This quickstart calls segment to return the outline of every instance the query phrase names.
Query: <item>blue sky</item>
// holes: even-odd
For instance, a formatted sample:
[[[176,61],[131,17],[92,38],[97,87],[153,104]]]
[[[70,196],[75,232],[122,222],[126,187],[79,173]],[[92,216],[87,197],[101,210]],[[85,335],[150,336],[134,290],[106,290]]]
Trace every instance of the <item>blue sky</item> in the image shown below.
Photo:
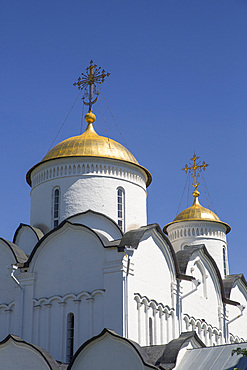
[[[92,59],[112,74],[102,86],[103,92],[121,132],[121,136],[102,97],[106,126],[100,102],[94,108],[97,118],[95,129],[100,134],[106,136],[106,127],[110,137],[124,144],[123,136],[129,150],[134,154],[140,163],[152,173],[153,181],[148,190],[148,223],[158,222],[161,227],[173,220],[176,214],[187,177],[181,170],[192,156],[194,152],[209,164],[204,176],[214,207],[221,220],[230,224],[232,228],[228,238],[231,273],[247,272],[246,262],[247,254],[245,229],[246,225],[246,197],[245,190],[247,179],[246,167],[247,111],[247,4],[246,0],[132,0],[52,1],[2,0],[0,14],[0,53],[1,67],[0,71],[1,167],[1,203],[0,236],[12,240],[14,232],[20,222],[29,223],[30,189],[25,180],[25,173],[46,154],[78,94],[73,84]],[[80,133],[82,104],[78,101],[55,142]],[[206,207],[213,208],[207,202],[201,180],[201,203]],[[187,207],[187,192],[179,210]],[[188,205],[192,204],[191,194]]]

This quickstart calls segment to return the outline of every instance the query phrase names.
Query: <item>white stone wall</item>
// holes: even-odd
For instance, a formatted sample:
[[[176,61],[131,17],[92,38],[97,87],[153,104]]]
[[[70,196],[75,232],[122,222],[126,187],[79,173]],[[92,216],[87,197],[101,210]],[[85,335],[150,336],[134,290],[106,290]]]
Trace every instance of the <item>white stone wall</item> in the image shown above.
[[[166,243],[156,231],[147,231],[144,235],[133,255],[130,259],[130,271],[127,277],[128,297],[128,307],[124,307],[128,312],[128,326],[125,335],[142,345],[149,345],[150,338],[149,333],[149,317],[152,321],[153,334],[153,344],[157,344],[166,343],[168,339],[172,339],[177,333],[177,321],[176,314],[174,309],[176,302],[174,287],[176,284],[175,269],[172,257]],[[125,258],[125,285],[126,283],[127,258]],[[161,326],[163,326],[163,332],[160,334]],[[169,319],[169,324],[164,322]],[[162,316],[162,320],[159,316]]]
[[[147,220],[146,211],[146,173],[137,166],[123,162],[108,159],[80,158],[65,158],[50,161],[42,164],[33,170],[32,177],[31,206],[31,225],[39,228],[45,233],[53,228],[52,216],[53,210],[53,205],[52,196],[54,188],[58,187],[60,190],[60,199],[59,222],[70,216],[90,209],[97,212],[103,213],[117,222],[117,188],[122,187],[125,192],[125,213],[126,217],[125,226],[125,231],[136,228],[142,225],[146,225]]]
[[[105,248],[97,235],[89,227],[98,231],[110,240],[121,237],[121,233],[115,223],[100,214],[88,213],[70,217],[70,220],[43,239],[32,258],[30,265],[16,271],[16,276],[24,290],[23,312],[20,287],[11,279],[9,267],[16,262],[13,253],[4,240],[0,241],[0,280],[2,285],[0,307],[0,339],[4,339],[9,332],[20,336],[25,340],[43,347],[59,360],[66,361],[66,347],[67,317],[69,313],[73,313],[75,321],[74,336],[74,351],[85,341],[101,332],[104,327],[112,329],[117,333],[136,341],[141,345],[164,344],[179,336],[180,331],[195,330],[203,341],[208,345],[224,343],[224,306],[222,300],[219,278],[210,259],[201,250],[193,253],[188,263],[186,274],[202,281],[197,290],[185,297],[195,287],[191,281],[177,280],[174,262],[169,246],[156,229],[146,230],[137,248],[129,258],[129,270],[126,252],[118,252],[117,247]],[[245,338],[246,326],[246,311],[242,316],[229,324],[229,341],[237,342]],[[245,305],[247,296],[246,287],[237,280],[232,290],[230,298]],[[226,313],[228,321],[240,314],[239,309],[228,304]]]
[[[33,315],[32,338],[31,342],[44,348],[52,354],[54,358],[61,360],[66,362],[66,347],[67,317],[69,313],[73,313],[75,325],[74,330],[74,352],[78,349],[80,345],[93,336],[99,334],[104,326],[104,290],[98,290],[91,292],[81,292],[76,295],[72,293],[67,294],[64,296],[54,296],[47,298],[33,299]]]
[[[231,291],[230,299],[238,302],[245,307],[241,315],[241,311],[238,307],[234,306],[227,305],[227,312],[226,310],[227,318],[227,322],[231,321],[232,319],[236,319],[227,325],[229,336],[229,342],[235,342],[246,341],[247,337],[247,289],[239,279],[234,284]]]
[[[142,297],[140,294],[135,294],[134,299],[136,303],[136,315],[138,335],[138,343],[142,345],[155,345],[166,344],[171,340],[175,338],[175,331],[174,333],[176,316],[175,309],[161,303],[156,302],[155,300],[150,300],[147,296]],[[152,320],[152,324],[150,327],[150,320]]]
[[[58,233],[54,233],[48,236],[40,246],[32,259],[30,266],[29,271],[37,275],[37,279],[35,280],[34,297],[48,297],[56,294],[63,295],[72,291],[77,292],[81,291],[84,286],[85,290],[92,291],[96,289],[103,288],[103,263],[105,254],[105,250],[97,236],[91,231],[80,226],[66,224]]]
[[[15,321],[15,303],[14,301],[9,304],[0,303],[0,340],[2,340],[10,333],[12,333],[16,335],[20,335],[19,334],[18,328]]]
[[[226,227],[222,224],[216,222],[204,221],[195,221],[193,222],[186,221],[182,222],[178,222],[171,225],[167,228],[168,236],[176,252],[182,249],[186,245],[193,245],[204,244],[208,251],[215,261],[220,271],[222,278],[226,277],[225,276],[224,272],[223,253],[223,247],[225,247],[226,255],[226,274],[229,274],[229,269],[227,253]]]
[[[15,283],[13,280],[10,275],[12,271],[12,264],[16,264],[16,260],[12,251],[8,245],[4,240],[0,240],[0,282],[1,290],[0,303],[7,304],[7,305],[11,303],[14,299],[15,293],[14,294]]]
[[[62,228],[51,234],[42,242],[33,257],[28,270],[24,269],[15,273],[24,288],[23,317],[23,328],[22,335],[23,339],[41,346],[53,355],[57,360],[66,361],[66,351],[67,315],[73,312],[75,325],[74,334],[74,352],[84,342],[93,336],[99,334],[104,327],[108,327],[123,335],[123,290],[122,261],[123,253],[118,253],[116,248],[105,249],[98,237],[94,232],[83,226],[66,223]],[[21,304],[21,290],[16,286],[15,304],[16,308],[14,333],[19,335]],[[3,337],[7,336],[4,323],[7,315],[0,307],[0,314],[5,314],[2,318]],[[11,290],[14,294],[14,283],[10,282],[13,286]]]
[[[201,283],[193,293],[188,294],[196,288],[192,281],[181,281],[181,291],[180,293],[181,297],[188,295],[182,299],[182,311],[183,313],[195,318],[202,318],[213,327],[215,327],[219,330],[223,330],[223,306],[220,283],[217,275],[210,261],[200,252],[195,252],[192,256],[187,266],[186,274],[192,276],[200,281]]]
[[[200,318],[200,319],[193,317],[195,316],[190,316],[184,313],[183,317],[182,326],[182,330],[183,332],[190,331],[196,331],[196,332],[199,337],[206,345],[207,346],[211,346],[223,344],[225,343],[225,339],[223,335],[223,331],[217,327],[213,326],[206,321],[207,320]]]

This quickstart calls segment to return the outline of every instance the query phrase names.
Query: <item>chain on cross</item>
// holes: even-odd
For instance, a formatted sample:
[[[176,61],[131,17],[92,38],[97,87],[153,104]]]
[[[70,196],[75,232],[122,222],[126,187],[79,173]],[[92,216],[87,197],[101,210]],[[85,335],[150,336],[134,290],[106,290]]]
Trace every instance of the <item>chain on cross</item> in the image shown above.
[[[106,73],[105,70],[101,70],[101,66],[97,68],[97,65],[92,63],[94,62],[91,59],[90,65],[87,69],[86,67],[86,74],[82,73],[81,77],[78,78],[78,81],[73,84],[73,85],[78,87],[79,90],[84,90],[84,95],[82,99],[84,104],[89,107],[89,111],[91,114],[92,110],[92,105],[96,102],[98,98],[99,92],[97,89],[97,85],[98,85],[104,82],[105,78],[105,77],[109,77],[110,73]],[[86,98],[88,98],[88,102],[85,101]],[[87,90],[88,87],[88,92]],[[96,96],[95,98],[93,97]]]
[[[198,190],[197,189],[199,185],[198,178],[200,176],[199,174],[203,168],[204,172],[205,170],[208,165],[209,164],[206,164],[204,160],[200,166],[200,162],[195,162],[200,158],[194,154],[192,158],[190,160],[194,162],[192,163],[190,163],[188,167],[187,163],[184,168],[181,169],[187,174],[187,172],[191,173],[191,177],[194,178],[194,184],[192,184],[194,188],[193,196],[197,198],[200,194]]]

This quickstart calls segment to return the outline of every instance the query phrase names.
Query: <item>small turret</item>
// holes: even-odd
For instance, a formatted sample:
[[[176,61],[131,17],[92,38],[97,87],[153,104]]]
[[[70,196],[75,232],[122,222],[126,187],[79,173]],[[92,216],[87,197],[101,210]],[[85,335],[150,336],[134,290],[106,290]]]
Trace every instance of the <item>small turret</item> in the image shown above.
[[[211,210],[204,207],[199,203],[199,197],[200,193],[197,188],[199,184],[198,179],[200,171],[205,169],[208,165],[204,163],[201,165],[195,161],[200,158],[195,155],[190,159],[194,161],[189,168],[187,164],[182,170],[190,173],[194,179],[193,185],[194,189],[193,193],[194,199],[192,206],[179,213],[173,221],[164,226],[163,230],[168,236],[173,246],[176,251],[183,249],[185,245],[190,245],[205,244],[205,245],[209,252],[215,260],[220,270],[223,278],[229,273],[227,258],[227,245],[226,234],[230,232],[231,229],[229,225],[221,221],[219,217],[213,212]]]

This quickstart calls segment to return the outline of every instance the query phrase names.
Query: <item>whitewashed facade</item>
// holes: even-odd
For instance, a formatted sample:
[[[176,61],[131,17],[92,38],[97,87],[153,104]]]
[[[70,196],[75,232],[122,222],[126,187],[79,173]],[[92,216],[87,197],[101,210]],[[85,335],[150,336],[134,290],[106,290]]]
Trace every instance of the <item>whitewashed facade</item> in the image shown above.
[[[124,161],[106,158],[71,157],[55,159],[40,164],[34,168],[31,177],[31,218],[30,225],[19,224],[12,243],[0,238],[0,340],[4,340],[8,334],[17,335],[25,341],[44,348],[58,361],[69,363],[79,347],[91,338],[100,334],[104,328],[111,329],[120,336],[130,339],[142,346],[165,344],[178,337],[182,332],[194,331],[207,346],[220,344],[240,342],[247,338],[247,310],[243,310],[247,303],[247,286],[243,275],[229,276],[226,233],[224,225],[204,221],[182,222],[168,226],[168,239],[157,224],[147,226],[146,201],[146,190],[147,176],[140,166]],[[105,341],[97,341],[98,351],[103,354],[105,344],[112,340],[113,347],[118,345],[118,339],[105,334]],[[151,368],[141,360],[133,359],[136,363],[132,369]],[[131,351],[131,346],[126,344],[126,357]],[[85,361],[93,357],[87,352]],[[73,367],[82,358],[78,355]]]

